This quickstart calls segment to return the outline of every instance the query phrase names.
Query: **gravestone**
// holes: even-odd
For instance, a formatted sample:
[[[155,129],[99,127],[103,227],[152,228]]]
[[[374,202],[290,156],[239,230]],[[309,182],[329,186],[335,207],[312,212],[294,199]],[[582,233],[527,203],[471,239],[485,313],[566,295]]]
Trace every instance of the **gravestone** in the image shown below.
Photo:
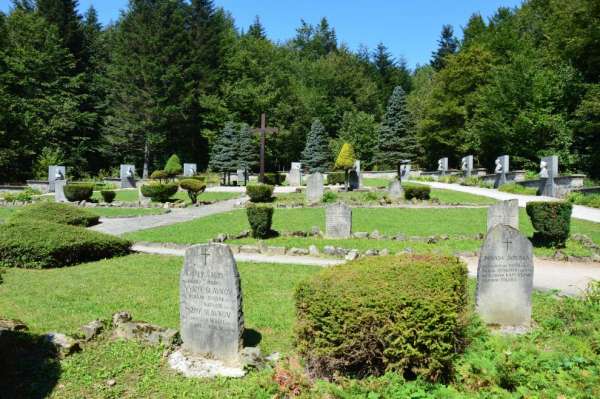
[[[356,173],[358,180],[358,187],[355,188],[357,189],[362,188],[363,186],[362,174],[361,167],[361,161],[359,160],[355,160],[354,165],[354,170]]]
[[[496,175],[495,183],[494,184],[494,188],[497,188],[507,182],[506,175],[509,171],[509,155],[504,155],[499,157],[495,161],[495,168],[494,172]]]
[[[239,186],[246,185],[246,171],[243,169],[238,169],[236,170],[237,180],[237,185]]]
[[[355,190],[360,188],[360,179],[358,173],[354,170],[350,170],[348,176],[348,185],[349,191]]]
[[[182,348],[190,353],[228,362],[237,362],[242,345],[242,336],[244,329],[244,320],[242,306],[242,296],[237,266],[230,248],[224,244],[211,243],[207,244],[196,245],[186,250],[184,265],[180,275],[180,311]]]
[[[121,188],[136,188],[135,171],[135,165],[125,164],[120,164],[120,172]]]
[[[507,225],[519,230],[519,208],[517,199],[511,199],[513,200],[500,201],[488,208],[487,219],[487,230],[489,230],[497,225]]]
[[[301,163],[297,162],[292,162],[291,164],[291,168],[289,174],[289,185],[293,187],[298,187],[302,185],[302,180]]]
[[[438,169],[437,169],[440,173],[441,176],[444,176],[448,170],[448,159],[449,158],[445,157],[438,160]]]
[[[403,198],[404,196],[404,191],[401,185],[401,181],[396,179],[394,179],[389,183],[388,190],[388,194],[389,198],[393,200],[397,200]]]
[[[497,225],[489,231],[481,250],[477,274],[477,290],[476,299],[478,312],[483,321],[488,324],[504,326],[529,326],[531,319],[531,298],[533,283],[533,255],[531,242],[517,230],[509,226],[503,225]]]
[[[151,202],[151,198],[149,197],[144,196],[142,192],[142,187],[141,185],[138,189],[138,200],[139,204],[145,206],[145,205],[149,205]]]
[[[410,176],[411,167],[411,163],[406,161],[405,161],[401,164],[400,173],[400,180],[407,180]]]
[[[185,177],[188,177],[196,175],[197,171],[197,164],[195,163],[184,163],[183,168],[183,173]]]
[[[471,175],[473,167],[473,158],[472,154],[462,158],[461,161],[461,169],[464,173],[465,178],[466,177],[471,177]]]
[[[553,197],[557,196],[557,188],[553,178],[558,177],[558,157],[556,156],[543,157],[540,163],[540,171],[539,175],[541,179],[540,191],[540,195]]]
[[[65,193],[64,195],[64,187],[67,183],[67,181],[63,179],[58,179],[54,181],[54,186],[55,202],[68,202],[68,198],[67,200]]]
[[[307,181],[306,195],[306,199],[309,204],[319,203],[322,199],[324,191],[324,180],[323,176],[320,172],[316,172],[308,176]]]
[[[331,238],[348,238],[351,236],[352,228],[352,209],[344,203],[336,203],[326,207],[326,237]]]
[[[66,178],[66,170],[65,166],[53,165],[52,165],[48,167],[48,176],[49,188],[49,192],[54,192],[55,190],[55,181],[58,180],[65,180]]]

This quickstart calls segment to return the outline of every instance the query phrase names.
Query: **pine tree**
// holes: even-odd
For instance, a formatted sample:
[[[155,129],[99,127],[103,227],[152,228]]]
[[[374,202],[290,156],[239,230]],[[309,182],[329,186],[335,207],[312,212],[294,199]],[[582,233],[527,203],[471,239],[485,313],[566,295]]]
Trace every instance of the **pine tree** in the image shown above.
[[[210,159],[209,166],[211,170],[222,172],[224,175],[224,181],[228,182],[230,173],[236,170],[238,165],[238,146],[237,139],[239,134],[237,125],[233,122],[227,122],[221,132],[213,146]]]
[[[256,16],[253,23],[250,26],[246,35],[249,36],[253,37],[257,39],[266,39],[266,35],[265,30],[263,26],[260,21],[260,17]]]
[[[308,167],[310,173],[316,172],[320,172],[322,173],[328,170],[330,160],[329,159],[328,135],[319,119],[315,119],[311,125],[311,129],[307,136],[306,143],[304,150],[302,153],[302,163]]]
[[[253,134],[250,126],[244,123],[239,126],[237,141],[238,146],[237,155],[237,168],[246,170],[247,171],[251,170],[257,163],[257,148],[253,138]]]
[[[404,159],[414,159],[417,147],[415,138],[410,125],[410,116],[407,110],[405,92],[399,85],[394,90],[388,102],[388,106],[379,130],[376,162],[382,166],[396,166]]]
[[[432,67],[438,71],[442,69],[446,64],[445,58],[449,55],[457,52],[458,46],[458,39],[454,36],[453,29],[451,25],[444,25],[442,29],[441,36],[438,42],[438,49],[432,53],[432,58],[431,63]]]

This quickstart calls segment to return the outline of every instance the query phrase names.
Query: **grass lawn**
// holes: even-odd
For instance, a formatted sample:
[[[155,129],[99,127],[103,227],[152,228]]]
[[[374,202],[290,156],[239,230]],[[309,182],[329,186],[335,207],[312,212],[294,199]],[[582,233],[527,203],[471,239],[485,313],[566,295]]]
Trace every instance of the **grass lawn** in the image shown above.
[[[300,280],[319,271],[316,267],[241,263],[239,269],[241,278],[246,327],[261,334],[260,346],[265,353],[279,351],[293,360],[280,362],[279,367],[293,371],[289,376],[298,384],[305,398],[487,398],[554,397],[587,398],[600,397],[600,353],[597,349],[600,327],[600,293],[583,300],[555,297],[553,293],[533,293],[534,332],[523,336],[490,335],[475,317],[471,319],[465,338],[469,345],[464,355],[456,357],[452,380],[446,385],[404,380],[400,375],[389,373],[381,377],[358,380],[341,378],[335,384],[317,380],[311,383],[296,362],[293,340],[294,313],[293,290]],[[76,332],[79,326],[96,318],[106,319],[117,310],[131,310],[137,319],[177,328],[179,323],[178,294],[179,274],[182,264],[182,258],[145,255],[129,256],[61,269],[45,270],[8,269],[0,289],[0,312],[2,316],[20,318],[30,326],[32,335],[49,331]],[[9,397],[94,398],[188,398],[284,398],[273,378],[276,371],[270,367],[241,379],[185,379],[169,370],[161,347],[147,347],[134,342],[114,341],[105,333],[98,340],[84,346],[84,350],[60,362],[46,354],[42,361],[36,361],[7,345],[0,349],[14,356],[0,356],[0,366],[5,362],[15,367],[9,369],[20,377],[6,380],[8,373],[0,373],[0,391]],[[469,299],[473,308],[474,284],[471,280]],[[105,382],[115,378],[116,385],[109,388]]]
[[[487,214],[487,209],[452,208],[448,209],[421,209],[357,208],[353,210],[353,231],[363,231],[370,232],[376,229],[381,233],[389,236],[399,234],[424,237],[447,234],[451,237],[464,236],[471,237],[478,233],[485,233]],[[136,241],[167,242],[190,244],[205,242],[221,233],[236,234],[249,228],[244,209],[225,213],[178,224],[126,234],[126,238]],[[321,249],[327,245],[332,245],[363,250],[371,248],[386,248],[393,252],[409,248],[418,251],[438,251],[449,254],[459,251],[477,251],[481,245],[481,241],[469,239],[441,241],[435,244],[386,240],[368,240],[362,239],[330,240],[311,238],[277,237],[266,241],[270,245],[306,247],[313,244]],[[298,208],[296,209],[276,209],[274,214],[273,229],[281,231],[309,231],[314,225],[325,231],[325,210],[321,208]],[[581,233],[589,236],[600,245],[600,224],[572,219],[572,233]],[[533,235],[533,229],[524,209],[520,209],[520,230],[527,236]],[[577,243],[569,240],[565,253],[575,255],[589,255],[589,251]],[[538,255],[550,255],[554,253],[553,249],[536,248],[534,252]],[[231,243],[253,243],[253,239],[235,240]]]
[[[238,193],[224,192],[204,192],[198,196],[198,201],[213,202],[226,200],[236,198],[241,195]],[[139,197],[139,193],[138,189],[120,189],[118,190],[113,190],[117,193],[115,201],[132,202],[137,202]],[[172,197],[175,199],[179,199],[189,203],[190,199],[185,191],[179,191]],[[99,191],[95,191],[92,198],[99,201],[102,197]]]
[[[124,217],[132,217],[152,215],[162,214],[166,212],[166,210],[159,208],[110,208],[99,207],[95,208],[84,208],[101,217],[111,218]],[[0,208],[0,220],[6,219],[7,217],[20,208]]]

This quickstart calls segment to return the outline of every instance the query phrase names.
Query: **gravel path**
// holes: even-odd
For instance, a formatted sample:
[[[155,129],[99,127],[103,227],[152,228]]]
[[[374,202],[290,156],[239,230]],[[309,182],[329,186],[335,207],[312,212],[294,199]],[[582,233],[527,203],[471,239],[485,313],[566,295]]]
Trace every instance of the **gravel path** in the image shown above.
[[[196,207],[178,208],[173,208],[169,213],[158,215],[153,215],[130,218],[100,218],[101,223],[89,229],[113,235],[119,235],[130,232],[174,224],[229,211],[236,209],[236,205],[244,203],[247,199],[243,198],[230,199],[232,200],[221,201],[213,204]]]
[[[518,199],[520,207],[525,207],[528,202],[535,201],[556,201],[557,199],[552,197],[538,196],[523,195],[507,193],[492,189],[478,187],[464,186],[457,184],[452,184],[433,182],[411,181],[412,183],[425,184],[435,188],[444,189],[467,193],[493,198],[500,200]],[[600,223],[600,209],[593,208],[574,204],[573,209],[572,217],[593,222]]]

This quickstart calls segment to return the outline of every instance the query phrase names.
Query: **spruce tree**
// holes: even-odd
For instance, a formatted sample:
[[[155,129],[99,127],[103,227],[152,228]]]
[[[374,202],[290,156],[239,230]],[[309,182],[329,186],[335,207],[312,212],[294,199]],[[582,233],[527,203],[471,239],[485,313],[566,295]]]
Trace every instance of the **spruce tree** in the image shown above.
[[[314,119],[309,133],[308,133],[305,147],[302,153],[302,163],[307,166],[310,173],[317,172],[323,172],[327,171],[330,161],[329,156],[328,139],[328,135],[319,119]]]
[[[438,49],[434,52],[432,54],[431,66],[438,71],[442,69],[446,64],[445,58],[449,55],[457,52],[458,46],[458,39],[454,36],[453,29],[451,25],[444,25],[442,29],[441,36],[438,42]]]
[[[237,125],[233,122],[227,122],[215,142],[212,149],[209,165],[211,170],[221,172],[224,174],[224,182],[226,182],[225,176],[228,182],[229,173],[236,170],[238,163],[238,146],[237,139],[239,134]]]
[[[239,126],[237,141],[238,146],[237,155],[237,168],[246,170],[247,171],[252,169],[257,163],[257,148],[253,139],[253,134],[250,126],[244,123]]]
[[[262,25],[258,16],[256,16],[254,21],[250,26],[246,35],[249,36],[253,37],[257,39],[266,39],[266,35],[264,27]]]
[[[386,167],[396,166],[404,159],[414,159],[417,147],[415,138],[410,125],[410,116],[407,110],[405,92],[399,85],[394,90],[388,102],[387,109],[379,130],[376,162],[380,165]]]

